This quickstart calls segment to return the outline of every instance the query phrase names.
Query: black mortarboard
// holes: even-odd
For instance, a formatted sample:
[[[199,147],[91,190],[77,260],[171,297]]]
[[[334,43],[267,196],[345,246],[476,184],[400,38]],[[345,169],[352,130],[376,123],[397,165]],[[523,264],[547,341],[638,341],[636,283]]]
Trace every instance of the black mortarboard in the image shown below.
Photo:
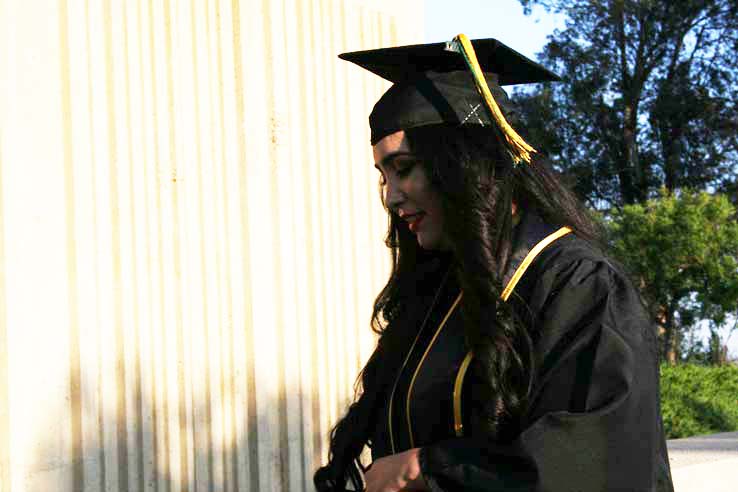
[[[394,83],[377,102],[370,116],[371,139],[372,145],[385,136],[400,130],[440,123],[490,125],[495,121],[515,161],[524,160],[529,161],[528,152],[534,152],[510,126],[505,118],[513,112],[511,104],[500,86],[560,80],[558,76],[531,60],[494,39],[469,40],[463,35],[459,35],[452,42],[416,45],[343,53],[340,58],[354,63]]]

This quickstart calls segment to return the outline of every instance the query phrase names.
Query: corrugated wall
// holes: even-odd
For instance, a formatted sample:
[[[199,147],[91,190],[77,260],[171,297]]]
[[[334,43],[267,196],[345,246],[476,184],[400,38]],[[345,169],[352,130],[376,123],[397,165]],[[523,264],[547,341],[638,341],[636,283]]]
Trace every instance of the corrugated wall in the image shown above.
[[[386,85],[335,58],[340,51],[421,41],[422,1],[374,2],[327,0],[156,0],[87,0],[25,1],[0,0],[0,491],[310,491],[312,471],[326,456],[326,434],[346,406],[354,378],[374,343],[368,324],[371,302],[388,274],[387,255],[382,243],[386,220],[379,204],[366,123],[367,112]]]

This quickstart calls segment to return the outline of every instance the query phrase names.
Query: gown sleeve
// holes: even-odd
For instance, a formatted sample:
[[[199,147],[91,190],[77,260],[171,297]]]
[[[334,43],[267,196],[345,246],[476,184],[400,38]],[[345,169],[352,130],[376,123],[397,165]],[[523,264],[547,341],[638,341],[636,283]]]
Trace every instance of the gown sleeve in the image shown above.
[[[522,430],[514,440],[505,444],[496,443],[474,428],[469,429],[466,436],[439,442],[420,448],[420,470],[433,492],[470,491],[673,491],[660,415],[656,342],[648,316],[633,286],[606,258],[584,258],[572,259],[554,258],[535,282],[528,303],[535,314],[532,330],[535,342],[536,381]]]

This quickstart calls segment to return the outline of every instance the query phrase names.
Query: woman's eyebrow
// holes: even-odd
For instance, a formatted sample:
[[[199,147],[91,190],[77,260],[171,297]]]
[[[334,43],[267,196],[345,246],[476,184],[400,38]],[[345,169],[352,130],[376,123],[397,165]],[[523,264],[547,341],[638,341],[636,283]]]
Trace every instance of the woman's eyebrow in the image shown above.
[[[401,156],[410,156],[413,154],[408,151],[396,151],[388,154],[381,160],[379,164],[375,163],[375,166],[378,170],[380,165],[383,167],[387,167],[394,158]]]

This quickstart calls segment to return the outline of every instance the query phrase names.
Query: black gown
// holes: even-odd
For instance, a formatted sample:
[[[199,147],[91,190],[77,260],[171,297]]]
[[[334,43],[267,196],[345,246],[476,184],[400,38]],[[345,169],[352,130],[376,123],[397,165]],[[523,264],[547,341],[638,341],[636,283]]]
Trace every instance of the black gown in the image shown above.
[[[530,331],[535,351],[535,376],[530,407],[510,441],[495,441],[474,426],[468,412],[473,397],[471,372],[465,372],[471,357],[466,351],[458,303],[460,291],[455,282],[447,280],[394,385],[389,384],[371,441],[372,460],[419,446],[420,471],[434,492],[474,491],[673,491],[660,413],[657,346],[652,324],[635,289],[617,266],[584,241],[566,231],[551,227],[529,213],[515,230],[515,249],[504,285],[513,288],[515,302],[527,304],[532,314]]]

